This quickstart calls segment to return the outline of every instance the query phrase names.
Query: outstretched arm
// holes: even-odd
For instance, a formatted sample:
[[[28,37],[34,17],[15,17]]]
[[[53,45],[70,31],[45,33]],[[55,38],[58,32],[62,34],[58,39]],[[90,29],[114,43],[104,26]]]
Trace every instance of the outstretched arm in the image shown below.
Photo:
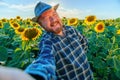
[[[40,49],[40,53],[37,59],[30,65],[29,65],[25,71],[34,77],[38,80],[43,80],[41,79],[46,80],[53,79],[54,80],[56,78],[55,71],[56,70],[54,57],[53,52],[54,54],[52,47],[52,42],[47,40],[46,41],[42,40],[40,43],[39,47]]]

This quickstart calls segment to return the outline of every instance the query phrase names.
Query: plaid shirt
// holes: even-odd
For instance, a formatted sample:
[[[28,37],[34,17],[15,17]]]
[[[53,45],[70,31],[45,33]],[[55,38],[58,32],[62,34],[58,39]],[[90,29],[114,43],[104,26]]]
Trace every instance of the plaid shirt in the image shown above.
[[[64,27],[63,33],[66,35],[62,37],[49,32],[46,33],[43,37],[40,43],[40,53],[38,57],[26,70],[26,72],[32,74],[41,76],[45,78],[45,80],[93,80],[93,78],[91,70],[85,53],[87,52],[87,41],[85,37],[78,32],[73,28],[68,26]]]

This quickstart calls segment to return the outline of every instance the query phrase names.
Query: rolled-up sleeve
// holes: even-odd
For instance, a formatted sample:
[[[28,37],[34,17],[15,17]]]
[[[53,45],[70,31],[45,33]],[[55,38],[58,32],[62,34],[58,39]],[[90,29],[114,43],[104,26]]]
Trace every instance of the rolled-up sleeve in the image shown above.
[[[28,66],[25,71],[26,72],[32,75],[37,75],[39,77],[43,77],[44,79],[45,80],[52,80],[50,79],[55,80],[56,80],[56,71],[55,73],[56,68],[55,63],[55,59],[53,53],[54,55],[54,52],[52,48],[54,48],[52,46],[52,42],[48,40],[42,40],[39,45],[40,51],[40,53],[38,57],[34,62],[33,60],[33,63]]]

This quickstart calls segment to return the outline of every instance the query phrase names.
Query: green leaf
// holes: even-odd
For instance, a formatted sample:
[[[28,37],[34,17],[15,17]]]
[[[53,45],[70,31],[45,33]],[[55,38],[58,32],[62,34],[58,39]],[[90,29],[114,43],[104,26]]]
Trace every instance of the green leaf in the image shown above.
[[[0,46],[0,61],[4,61],[7,60],[8,56],[7,49],[4,47]]]
[[[107,65],[112,68],[114,67],[114,62],[112,57],[110,56],[108,57],[107,58]]]
[[[105,62],[99,57],[101,56],[96,56],[98,57],[95,57],[93,61],[94,61],[94,67],[100,69],[98,68],[104,69],[106,66]]]
[[[118,78],[120,79],[120,71],[116,71],[116,73],[115,73]]]
[[[113,57],[114,61],[114,65],[115,71],[116,76],[120,79],[120,75],[119,77],[120,73],[120,54],[119,56],[115,56]]]
[[[16,48],[14,51],[15,53],[20,52],[23,50],[20,48]]]

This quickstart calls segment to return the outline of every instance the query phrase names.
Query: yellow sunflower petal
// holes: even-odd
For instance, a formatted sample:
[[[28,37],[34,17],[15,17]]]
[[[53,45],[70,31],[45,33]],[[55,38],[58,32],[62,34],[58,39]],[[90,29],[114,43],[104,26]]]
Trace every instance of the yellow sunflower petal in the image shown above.
[[[105,26],[106,25],[102,22],[100,22],[96,24],[95,28],[94,28],[96,32],[100,33],[104,32]]]
[[[89,16],[88,15],[85,19],[85,23],[88,25],[91,25],[95,23],[96,21],[96,16],[92,15]]]
[[[5,27],[3,25],[3,23],[4,22],[0,21],[0,28],[1,28]]]
[[[43,32],[39,29],[35,27],[33,28],[27,28],[22,35],[22,40],[34,40],[38,38],[42,33]]]
[[[117,29],[117,34],[120,35],[120,28],[118,31]]]
[[[16,22],[12,21],[11,23],[10,21],[10,26],[15,29],[19,29],[20,28],[20,24],[19,24]]]
[[[78,24],[78,19],[76,18],[70,18],[72,19],[68,19],[68,25],[71,26],[77,26]]]
[[[18,34],[22,34],[25,30],[25,28],[20,27],[20,28],[15,30],[15,33]]]

